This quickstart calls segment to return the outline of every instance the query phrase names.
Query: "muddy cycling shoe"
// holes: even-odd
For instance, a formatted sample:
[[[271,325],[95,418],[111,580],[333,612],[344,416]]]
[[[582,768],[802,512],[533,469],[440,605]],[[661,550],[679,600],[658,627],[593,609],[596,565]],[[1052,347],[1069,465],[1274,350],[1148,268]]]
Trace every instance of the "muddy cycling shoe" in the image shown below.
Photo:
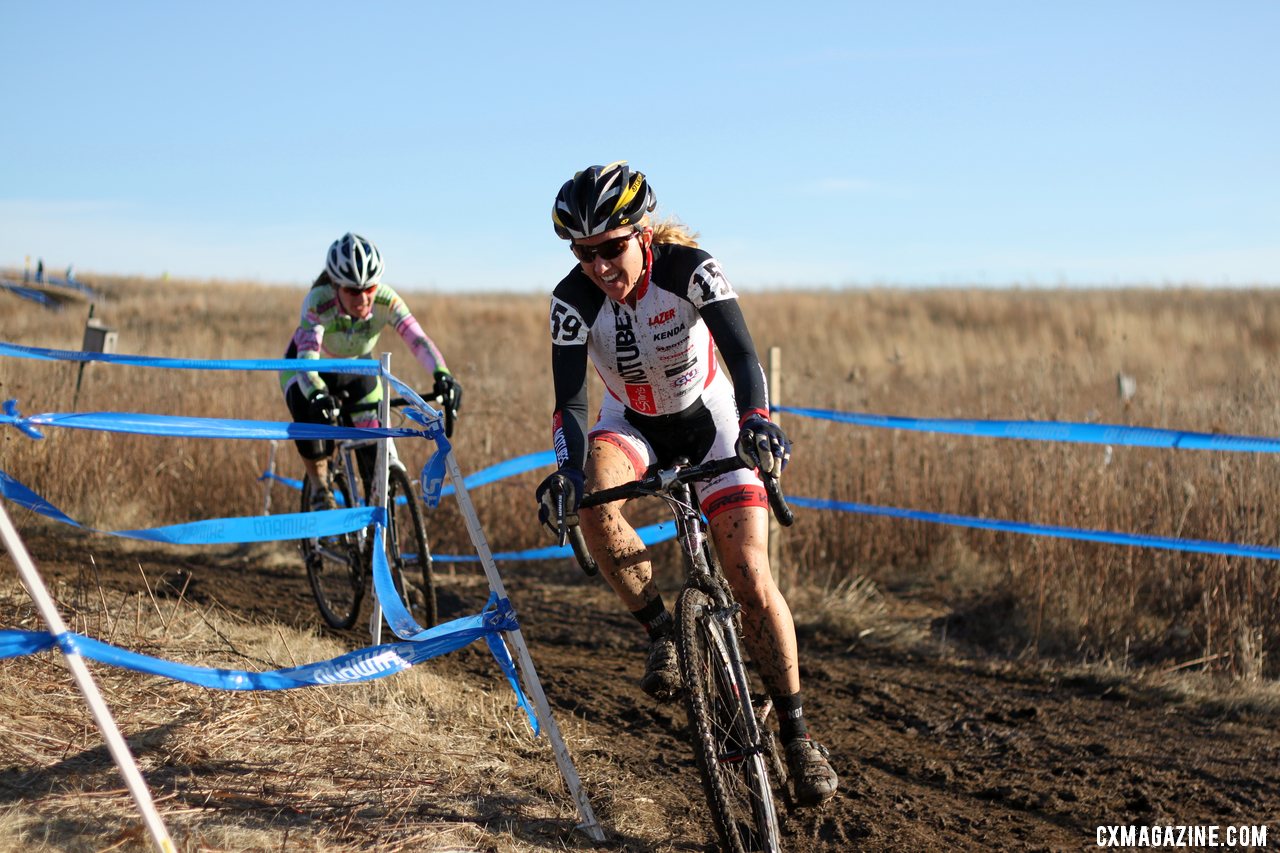
[[[804,806],[817,806],[834,796],[838,786],[838,778],[828,760],[828,751],[824,746],[807,738],[800,738],[787,743],[785,747],[786,764],[792,780],[797,804]]]
[[[641,688],[652,697],[665,701],[675,698],[680,692],[682,684],[674,638],[670,633],[653,639],[649,646],[645,672],[640,682]]]
[[[322,486],[318,487],[314,487],[311,496],[311,511],[333,510],[338,508],[336,500],[331,490]]]

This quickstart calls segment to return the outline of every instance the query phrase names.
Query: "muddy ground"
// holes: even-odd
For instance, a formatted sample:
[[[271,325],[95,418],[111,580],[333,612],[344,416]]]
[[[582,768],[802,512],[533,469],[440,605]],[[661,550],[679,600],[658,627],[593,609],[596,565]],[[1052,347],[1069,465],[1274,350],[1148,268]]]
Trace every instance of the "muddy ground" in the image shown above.
[[[786,848],[794,851],[992,849],[1056,850],[1095,847],[1097,827],[1118,824],[1269,824],[1271,847],[1280,835],[1280,737],[1274,712],[1248,705],[1182,700],[1149,680],[1067,674],[1065,669],[993,658],[938,637],[947,609],[928,601],[895,601],[901,620],[914,622],[925,642],[880,644],[805,633],[800,638],[807,711],[815,737],[827,744],[842,782],[838,796],[822,809],[798,811],[784,818]],[[579,717],[609,759],[644,777],[671,780],[669,801],[656,803],[663,828],[643,834],[616,832],[605,850],[704,850],[709,841],[691,755],[683,737],[683,706],[654,704],[635,684],[644,660],[640,631],[599,580],[586,580],[571,565],[503,563],[505,581],[557,720]],[[216,600],[239,613],[299,626],[318,619],[301,568],[263,569],[250,551],[138,553],[106,560],[103,537],[33,537],[27,542],[46,577],[80,572],[92,553],[105,585],[138,589],[138,565],[189,575],[187,597],[199,602]],[[478,569],[459,569],[460,576],[442,584],[441,607],[445,618],[474,612],[484,596]],[[491,657],[478,647],[427,663],[442,670],[497,678]]]

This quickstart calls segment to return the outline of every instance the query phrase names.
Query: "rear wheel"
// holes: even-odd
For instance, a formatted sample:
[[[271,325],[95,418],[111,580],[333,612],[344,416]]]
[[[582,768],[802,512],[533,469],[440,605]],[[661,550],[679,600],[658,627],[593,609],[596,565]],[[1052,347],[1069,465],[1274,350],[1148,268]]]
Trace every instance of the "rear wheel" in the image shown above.
[[[777,815],[769,779],[765,753],[749,695],[745,674],[734,668],[728,650],[725,624],[716,617],[712,600],[702,591],[689,587],[682,591],[676,605],[677,641],[693,745],[712,814],[724,850],[739,852],[780,850]]]
[[[437,603],[434,585],[433,563],[426,537],[425,527],[420,504],[405,470],[399,467],[390,467],[388,474],[388,517],[387,554],[392,577],[402,600],[420,626],[430,628],[438,622]]]
[[[365,591],[366,576],[358,531],[303,540],[303,552],[309,581],[322,617],[329,626],[340,629],[350,628],[356,621]],[[354,507],[354,497],[342,473],[334,473],[331,477],[331,488],[341,508]],[[302,491],[301,508],[303,512],[311,512],[312,490],[311,478],[306,477]]]

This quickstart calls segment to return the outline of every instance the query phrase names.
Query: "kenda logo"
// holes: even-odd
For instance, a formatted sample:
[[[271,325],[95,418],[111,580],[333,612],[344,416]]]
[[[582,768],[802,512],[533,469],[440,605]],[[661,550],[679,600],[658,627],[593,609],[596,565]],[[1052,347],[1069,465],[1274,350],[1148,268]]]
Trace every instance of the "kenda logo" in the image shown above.
[[[372,655],[360,656],[350,660],[342,667],[322,667],[316,671],[315,680],[320,683],[329,684],[349,682],[367,679],[385,673],[402,671],[409,668],[412,664],[390,650],[384,650]]]
[[[655,316],[650,317],[648,323],[649,327],[661,325],[674,319],[676,312],[674,308],[663,312]]]
[[[653,335],[653,341],[659,341],[674,337],[686,329],[685,325],[682,323],[671,329],[660,332]],[[659,347],[659,349],[664,349],[663,347]],[[684,345],[682,341],[680,345]]]

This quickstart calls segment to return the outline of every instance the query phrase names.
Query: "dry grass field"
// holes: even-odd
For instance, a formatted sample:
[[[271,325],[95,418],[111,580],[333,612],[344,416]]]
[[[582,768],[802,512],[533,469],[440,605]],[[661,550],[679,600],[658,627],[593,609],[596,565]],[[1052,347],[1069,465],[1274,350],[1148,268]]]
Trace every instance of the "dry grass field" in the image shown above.
[[[978,680],[1015,684],[1044,709],[1123,693],[1141,708],[1209,701],[1216,713],[1272,713],[1280,664],[1280,569],[1276,563],[977,531],[804,509],[785,537],[781,576],[806,642],[821,652],[809,700],[833,737],[845,715],[953,738],[952,714]],[[436,667],[350,691],[229,696],[98,669],[123,720],[186,850],[532,850],[582,847],[548,753],[527,738],[486,653],[467,651]],[[782,348],[784,404],[914,417],[1077,421],[1272,436],[1280,419],[1274,364],[1280,343],[1280,291],[1151,290],[896,290],[747,294],[742,301],[759,349]],[[1044,524],[1264,545],[1279,540],[1277,460],[1268,455],[1101,447],[874,430],[786,415],[796,454],[785,481],[789,494]],[[247,586],[301,572],[286,544],[199,555],[76,533],[9,506],[78,630],[146,652],[202,664],[268,669],[323,658],[352,643],[318,631],[302,582],[296,606],[270,598],[237,612],[216,601],[217,571],[253,567]],[[52,428],[37,442],[11,428],[0,432],[0,467],[90,528],[125,529],[260,512],[267,448],[259,442],[170,439]],[[593,712],[576,677],[582,658],[633,660],[624,617],[570,572],[506,565],[536,618],[523,625],[554,663],[543,674],[574,754],[623,850],[684,849],[697,801],[676,800],[662,768],[640,767],[599,725],[639,728],[637,755],[650,746],[646,725],[678,749],[678,720],[602,696]],[[0,762],[0,791],[42,790],[41,797],[0,796],[0,834],[22,850],[142,849],[144,841],[53,657],[1,662],[10,722]],[[544,296],[404,294],[467,390],[455,445],[464,472],[549,446],[550,392]],[[291,333],[303,290],[245,284],[101,279],[96,316],[119,331],[119,352],[187,358],[279,358]],[[87,365],[77,397],[78,365],[0,358],[0,400],[15,398],[22,413],[110,410],[273,420],[288,418],[275,376]],[[944,804],[873,777],[828,820],[796,820],[793,850],[970,845],[988,830],[966,822],[973,803]],[[535,472],[477,489],[471,494],[495,552],[548,544],[534,519]],[[0,341],[78,350],[86,309],[53,313],[0,293]],[[972,754],[974,787],[1004,790],[986,730],[1026,710],[1003,697],[988,711]],[[883,774],[907,773],[902,742],[850,725],[843,749],[860,751]],[[1035,817],[1024,841],[1057,846],[1069,819],[1042,803],[995,814],[992,823]],[[1139,725],[1076,708],[1060,728],[1084,764],[1100,756],[1087,741],[1101,728]],[[470,544],[455,512],[446,504],[429,517],[434,552],[467,553]],[[1177,784],[1151,777],[1151,814],[1188,820]],[[12,582],[0,589],[3,626],[35,627],[30,606]],[[1196,814],[1267,818],[1276,801],[1245,794],[1231,808],[1195,805]],[[430,382],[393,334],[382,337],[397,376],[424,387]],[[155,595],[155,580],[177,564],[208,594]],[[920,752],[918,773],[963,789],[966,777]],[[483,600],[482,583],[459,570],[451,591],[467,605]],[[946,825],[912,837],[911,798]],[[1198,750],[1213,737],[1188,723],[1174,753]],[[877,833],[894,801],[905,833],[891,844]],[[1085,775],[1070,795],[1077,808],[1105,784]],[[558,594],[580,595],[599,607],[569,614]],[[291,448],[279,448],[281,474],[301,475]],[[940,715],[930,729],[892,709],[916,701],[916,720]],[[1137,380],[1131,400],[1117,395],[1118,373]],[[294,494],[275,488],[275,511],[291,510]],[[924,670],[936,687],[937,696],[914,695]],[[114,585],[94,575],[109,560],[118,565]],[[908,651],[879,659],[875,639]],[[421,463],[427,451],[400,444],[401,455]]]
[[[792,405],[905,416],[1079,421],[1272,436],[1280,423],[1280,385],[1272,368],[1280,345],[1280,292],[1168,289],[1120,291],[869,291],[746,295],[742,300],[760,350],[781,347],[784,379],[780,400]],[[1280,673],[1280,575],[1270,562],[974,531],[810,510],[786,536],[784,582],[827,589],[862,575],[891,590],[929,588],[954,606],[953,634],[1007,654],[1143,663],[1193,660],[1250,679]],[[985,439],[868,429],[787,416],[797,450],[786,482],[791,494],[1044,524],[1264,545],[1280,541],[1277,462],[1272,455],[1163,450]],[[0,436],[3,468],[88,526],[119,529],[254,512],[263,501],[257,479],[268,453],[261,443],[166,439],[59,430],[37,443],[9,429]],[[467,388],[466,407],[455,446],[466,471],[548,446],[550,408],[543,296],[408,294],[409,301]],[[275,358],[284,351],[302,291],[231,283],[204,284],[106,279],[98,317],[119,330],[119,352],[190,358]],[[98,409],[276,420],[287,418],[274,374],[147,370],[89,364],[76,400],[77,364],[0,360],[0,398],[16,398],[23,413]],[[496,551],[545,544],[530,512],[533,473],[476,492],[477,505]],[[51,313],[11,297],[0,320],[0,340],[79,349],[85,312]],[[398,376],[425,386],[428,381],[397,338],[382,337]],[[442,524],[437,550],[458,553],[469,546],[458,525]],[[1116,392],[1120,372],[1136,379],[1136,395],[1124,402]],[[282,447],[281,470],[298,475],[297,460]]]

